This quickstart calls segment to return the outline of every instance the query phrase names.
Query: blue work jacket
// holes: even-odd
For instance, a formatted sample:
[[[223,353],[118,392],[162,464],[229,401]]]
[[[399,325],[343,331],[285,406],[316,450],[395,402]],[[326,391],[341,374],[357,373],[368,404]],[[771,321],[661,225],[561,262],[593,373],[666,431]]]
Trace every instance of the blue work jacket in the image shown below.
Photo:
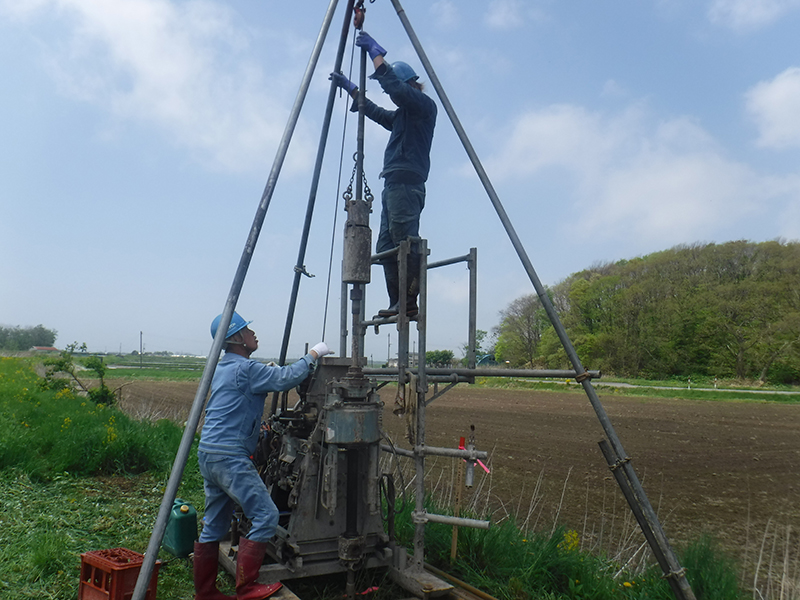
[[[233,353],[226,353],[217,366],[211,385],[211,394],[205,410],[205,418],[198,450],[206,453],[239,456],[250,456],[255,452],[263,414],[266,396],[270,392],[288,390],[302,382],[307,376],[314,359],[310,353],[288,367],[269,366]]]
[[[370,78],[377,80],[384,91],[398,107],[396,110],[386,110],[365,97],[365,116],[391,132],[384,154],[384,165],[380,176],[385,177],[393,171],[409,171],[421,176],[421,183],[427,180],[430,169],[430,153],[437,113],[437,107],[434,101],[423,92],[400,80],[388,63],[383,63]],[[350,110],[358,111],[357,99]]]

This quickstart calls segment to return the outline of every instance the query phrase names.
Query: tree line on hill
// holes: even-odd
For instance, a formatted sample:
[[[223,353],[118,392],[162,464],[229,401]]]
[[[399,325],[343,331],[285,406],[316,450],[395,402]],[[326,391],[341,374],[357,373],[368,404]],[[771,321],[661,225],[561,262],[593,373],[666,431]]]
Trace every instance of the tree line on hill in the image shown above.
[[[35,346],[52,347],[58,334],[55,330],[47,329],[41,324],[34,327],[10,327],[0,326],[0,349],[11,351],[26,351]]]
[[[789,383],[800,383],[800,243],[779,241],[758,243],[737,241],[720,244],[683,245],[635,259],[597,265],[576,273],[546,290],[585,367],[626,376],[656,378],[699,375]],[[496,359],[516,365],[566,369],[570,364],[537,295],[519,297],[500,312],[501,322],[494,330]]]

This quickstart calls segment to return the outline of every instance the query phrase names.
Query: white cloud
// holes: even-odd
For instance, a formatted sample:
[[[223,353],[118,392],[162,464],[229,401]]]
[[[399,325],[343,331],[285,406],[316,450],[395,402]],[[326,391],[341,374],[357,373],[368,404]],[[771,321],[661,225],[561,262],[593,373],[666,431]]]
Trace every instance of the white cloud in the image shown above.
[[[800,7],[800,0],[714,0],[708,12],[709,18],[712,22],[738,30],[748,30],[767,25],[775,21],[787,13]]]
[[[614,79],[609,79],[604,82],[601,92],[601,97],[616,98],[623,98],[628,96],[628,90]]]
[[[645,152],[626,167],[610,171],[599,186],[597,201],[582,201],[599,219],[587,219],[587,227],[594,221],[596,234],[609,239],[625,232],[633,239],[666,245],[699,239],[740,218],[755,208],[759,201],[757,177],[745,166],[728,161],[716,153],[702,150],[686,153],[675,152],[669,145],[659,143],[650,152]]]
[[[493,29],[508,29],[517,26],[521,19],[521,13],[523,6],[519,0],[492,0],[489,5],[485,18],[488,26]]]
[[[765,147],[782,148],[800,146],[800,67],[791,67],[769,81],[760,82],[745,94],[747,108],[755,120],[759,128],[758,145]]]
[[[498,158],[491,161],[492,171],[501,177],[510,176],[526,176],[546,168],[557,167],[588,174],[606,166],[611,159],[614,149],[625,144],[625,140],[620,138],[620,134],[630,129],[632,125],[604,123],[602,116],[575,105],[553,105],[542,110],[525,113],[511,124],[510,131],[504,150]],[[635,117],[631,114],[618,117],[618,121],[626,121]]]
[[[26,18],[30,15],[46,6],[50,0],[0,0],[0,10],[6,17],[22,20]]]
[[[754,212],[766,201],[800,194],[798,182],[771,180],[757,174],[748,166],[729,159],[705,130],[689,118],[676,118],[656,124],[639,106],[621,114],[610,116],[573,105],[559,105],[524,114],[513,123],[503,151],[487,163],[487,171],[502,179],[532,179],[555,174],[561,178],[560,188],[567,199],[565,210],[580,214],[575,225],[585,234],[603,240],[622,238],[652,246],[667,245],[704,239]]]
[[[175,144],[187,148],[201,160],[214,168],[237,171],[262,168],[271,159],[284,128],[287,113],[285,99],[273,96],[284,86],[270,85],[261,68],[248,54],[249,35],[227,6],[204,0],[176,3],[165,0],[18,0],[1,5],[0,10],[36,25],[35,19],[56,19],[61,38],[42,38],[50,70],[59,83],[63,92],[104,109],[118,121],[156,126]]]
[[[497,30],[508,30],[522,27],[530,20],[541,20],[543,17],[543,13],[522,0],[492,0],[489,4],[484,18],[486,23],[489,28]]]
[[[458,9],[456,3],[451,0],[437,0],[431,4],[430,10],[432,14],[433,21],[436,25],[446,29],[450,29],[459,25],[460,21],[460,14]]]

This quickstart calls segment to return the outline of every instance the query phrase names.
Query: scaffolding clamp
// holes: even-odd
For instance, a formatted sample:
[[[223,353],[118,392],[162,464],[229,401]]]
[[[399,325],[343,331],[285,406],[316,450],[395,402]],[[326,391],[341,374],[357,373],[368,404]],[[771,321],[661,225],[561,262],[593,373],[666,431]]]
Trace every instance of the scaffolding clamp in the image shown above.
[[[578,383],[580,383],[587,379],[591,379],[591,375],[587,369],[583,373],[576,375],[575,380]]]
[[[663,575],[662,574],[662,579],[676,578],[676,579],[685,577],[687,570],[685,567],[682,567],[676,571],[671,571]]]
[[[308,272],[305,265],[301,265],[303,266],[294,266],[293,268],[294,272],[299,273],[306,276],[307,277],[311,278],[315,277],[315,275]]]
[[[625,457],[625,458],[617,460],[614,464],[609,465],[609,468],[612,472],[623,466],[627,463],[631,461],[631,457]]]

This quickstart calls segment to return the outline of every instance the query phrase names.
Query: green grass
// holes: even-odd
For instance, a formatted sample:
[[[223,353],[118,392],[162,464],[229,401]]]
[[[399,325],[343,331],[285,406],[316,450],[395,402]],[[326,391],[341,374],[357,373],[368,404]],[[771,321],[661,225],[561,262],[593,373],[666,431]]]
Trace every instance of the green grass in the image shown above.
[[[145,355],[141,357],[134,355],[107,355],[103,357],[104,362],[109,368],[106,377],[115,378],[173,381],[200,381],[207,359],[200,357],[192,357],[153,355]],[[264,362],[276,361],[279,359],[259,359]],[[91,378],[91,373],[85,373],[87,378]],[[296,359],[289,359],[290,364]]]
[[[80,553],[119,546],[142,553],[146,547],[163,497],[165,483],[182,436],[181,427],[165,419],[155,423],[134,421],[116,409],[98,405],[66,389],[46,389],[46,383],[35,374],[28,361],[0,358],[0,598],[77,598],[79,582]],[[189,598],[193,593],[190,563],[165,555],[159,579],[159,598]],[[191,452],[178,496],[202,507],[203,490],[195,452]]]
[[[76,599],[80,583],[80,554],[94,550],[121,547],[141,553],[146,549],[164,493],[166,479],[148,474],[120,477],[82,477],[67,475],[56,476],[47,481],[34,480],[19,471],[8,469],[0,472],[0,599]],[[176,558],[162,549],[159,555],[158,600],[188,600],[194,595],[191,560]],[[291,589],[302,598],[321,600],[341,600],[347,582],[344,574],[292,582]],[[381,592],[364,597],[373,600],[407,597],[383,573],[358,573],[356,581],[357,591],[378,585]],[[188,466],[178,495],[202,511],[203,501],[202,483],[194,458]],[[234,577],[220,571],[218,584],[223,593],[234,594]]]
[[[199,357],[178,357],[147,355],[141,357],[130,355],[119,356],[115,355],[103,356],[105,364],[109,366],[108,377],[132,379],[148,379],[178,381],[192,381],[200,379],[207,360]]]
[[[580,550],[580,541],[577,531],[556,528],[551,532],[523,532],[508,519],[488,530],[460,528],[456,562],[450,562],[452,526],[429,523],[425,531],[425,545],[427,560],[432,565],[461,579],[501,600],[567,599],[588,598],[600,600],[625,598],[643,600],[670,600],[674,597],[668,583],[655,564],[638,573],[627,572],[617,563],[603,556],[598,556]],[[734,564],[711,538],[703,537],[678,553],[698,600],[741,600],[744,596],[736,584],[737,571]],[[412,508],[409,503],[398,518],[397,538],[403,544],[411,546],[414,532],[410,517]],[[425,503],[429,512],[442,514],[448,511],[430,501]]]
[[[124,547],[141,553],[146,548],[163,495],[165,480],[148,474],[127,477],[101,478],[58,475],[47,481],[32,479],[26,474],[14,469],[4,469],[0,474],[0,597],[40,599],[44,598],[65,599],[78,597],[80,553],[109,548]],[[162,550],[158,597],[162,599],[191,598],[193,593],[191,566],[187,560],[176,559]],[[196,478],[190,478],[179,491],[180,497],[202,505],[202,488]]]
[[[739,598],[741,594],[738,587],[735,563],[733,559],[722,550],[719,544],[712,536],[702,535],[687,548],[683,555],[682,564],[692,576],[693,590],[698,598],[710,598],[724,600]]]
[[[675,597],[660,570],[654,565],[639,573],[626,572],[617,562],[581,550],[577,531],[557,528],[551,532],[524,532],[509,519],[487,530],[460,528],[456,562],[450,562],[452,527],[440,524],[427,524],[426,529],[425,548],[428,562],[501,600],[566,599],[590,598],[600,600],[625,598],[643,600],[669,600]],[[682,565],[687,568],[687,575],[698,600],[739,600],[744,597],[737,585],[737,568],[710,537],[702,537],[679,553]],[[414,531],[410,513],[413,507],[409,502],[398,517],[397,537],[399,542],[407,546],[412,544]],[[430,501],[426,503],[427,511],[440,514],[447,513],[446,509]]]
[[[157,422],[135,421],[116,408],[95,403],[86,397],[78,395],[68,388],[48,389],[46,382],[38,377],[26,362],[2,357],[0,361],[0,469],[14,468],[29,474],[33,479],[45,479],[64,472],[81,475],[154,472],[163,474],[169,470],[182,434],[180,427],[170,421],[162,420]]]
[[[718,383],[718,388],[713,390],[713,381],[710,386],[692,381],[691,390],[685,380],[681,387],[672,382],[653,380],[628,380],[603,378],[596,383],[595,387],[599,395],[614,395],[634,397],[672,398],[694,400],[743,401],[790,403],[800,403],[800,388],[790,386],[754,388],[731,386],[726,387]],[[498,377],[481,377],[476,380],[477,385],[489,388],[512,389],[529,389],[543,391],[549,391],[583,393],[582,386],[573,380],[543,380],[517,379]],[[628,387],[614,383],[635,385],[637,387]]]
[[[143,369],[134,368],[132,369],[110,369],[107,373],[106,378],[111,379],[142,380],[165,381],[200,381],[202,374],[202,368],[199,370],[172,370],[159,367],[148,367]]]

